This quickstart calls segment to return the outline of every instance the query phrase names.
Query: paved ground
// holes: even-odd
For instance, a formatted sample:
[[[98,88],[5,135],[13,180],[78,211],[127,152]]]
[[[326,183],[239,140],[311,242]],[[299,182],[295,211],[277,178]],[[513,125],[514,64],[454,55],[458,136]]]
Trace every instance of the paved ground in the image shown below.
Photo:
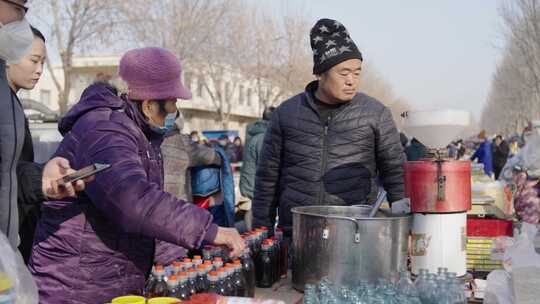
[[[302,298],[302,294],[293,289],[290,280],[291,276],[290,274],[285,281],[283,280],[279,283],[275,285],[271,288],[261,289],[263,288],[257,288],[255,294],[256,298],[281,300],[288,304],[292,304],[301,303]]]

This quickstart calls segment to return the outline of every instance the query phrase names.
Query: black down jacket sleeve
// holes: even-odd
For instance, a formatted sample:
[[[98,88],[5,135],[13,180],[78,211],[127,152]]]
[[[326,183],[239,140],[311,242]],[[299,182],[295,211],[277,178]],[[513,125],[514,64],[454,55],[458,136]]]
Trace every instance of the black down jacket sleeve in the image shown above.
[[[400,140],[399,134],[397,130],[391,113],[389,109],[385,107],[380,117],[376,131],[376,157],[378,173],[384,188],[387,192],[388,201],[393,202],[404,198],[404,187],[403,164],[405,160],[405,155]]]
[[[276,110],[272,116],[271,123],[265,134],[256,171],[254,198],[252,202],[253,222],[253,227],[262,227],[260,226],[272,227],[275,222],[276,210],[279,199],[279,190],[281,167],[281,160],[283,140],[280,126],[279,111]]]

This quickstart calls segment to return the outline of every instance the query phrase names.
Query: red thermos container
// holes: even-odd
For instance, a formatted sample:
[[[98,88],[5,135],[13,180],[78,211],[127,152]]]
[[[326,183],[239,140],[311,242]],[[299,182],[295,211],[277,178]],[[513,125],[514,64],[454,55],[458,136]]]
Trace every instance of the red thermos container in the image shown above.
[[[469,161],[425,159],[420,161],[406,162],[404,166],[405,195],[411,199],[411,209],[413,213],[440,213],[463,212],[471,209],[471,165]]]

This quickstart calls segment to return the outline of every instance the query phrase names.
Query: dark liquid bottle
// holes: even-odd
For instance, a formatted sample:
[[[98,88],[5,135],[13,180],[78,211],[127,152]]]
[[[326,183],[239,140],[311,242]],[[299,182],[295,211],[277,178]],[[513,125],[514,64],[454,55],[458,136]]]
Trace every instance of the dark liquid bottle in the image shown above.
[[[197,293],[196,282],[197,275],[196,271],[192,268],[191,267],[188,271],[188,283],[187,285],[191,295],[193,295]]]
[[[205,245],[203,249],[203,259],[206,260],[213,260],[213,257],[214,259],[212,252],[213,254],[213,247],[208,245]]]
[[[205,266],[203,265],[198,265],[197,268],[197,272],[196,289],[197,293],[203,293],[207,291],[208,287],[207,275]]]
[[[255,270],[255,266],[249,250],[247,247],[241,257],[242,271],[246,284],[246,296],[252,298],[255,296],[256,277]]]
[[[183,300],[189,300],[191,296],[191,294],[188,285],[188,274],[185,272],[180,272],[179,277],[179,284],[176,298]]]
[[[233,282],[235,286],[236,292],[236,296],[239,297],[247,297],[246,282],[242,269],[242,265],[240,260],[235,260],[234,263],[234,269]]]
[[[178,295],[178,289],[179,285],[178,284],[177,277],[174,275],[170,276],[168,278],[167,284],[168,288],[166,296],[169,297],[177,297]]]
[[[226,268],[226,277],[224,281],[225,282],[225,286],[227,293],[228,296],[235,296],[236,294],[236,289],[234,283],[233,277],[234,273],[234,267],[233,265],[228,263]]]
[[[219,290],[218,294],[223,296],[227,296],[227,292],[225,280],[226,278],[226,273],[224,268],[219,268],[218,271],[218,290]]]
[[[144,296],[149,298],[153,288],[157,280],[157,268],[161,268],[162,270],[162,266],[158,265],[154,266],[153,265],[151,273],[145,283],[144,291],[143,294]]]
[[[257,270],[256,276],[257,278],[257,287],[263,288],[267,288],[271,287],[274,282],[273,279],[274,279],[273,274],[274,273],[273,266],[274,263],[271,250],[271,244],[265,241],[262,246],[262,249],[258,259],[256,268]]]
[[[148,298],[160,297],[164,297],[167,293],[168,287],[164,279],[165,277],[165,272],[163,268],[160,268],[162,269],[156,271],[157,278],[155,283],[153,285],[148,295]]]
[[[207,277],[208,281],[208,287],[207,291],[208,293],[219,294],[219,284],[218,273],[215,271],[211,271],[208,275]]]
[[[279,281],[281,276],[280,275],[279,267],[280,263],[280,246],[276,236],[275,238],[275,236],[271,238],[272,242],[272,253],[274,262],[273,263],[273,272],[274,282],[278,282]]]
[[[284,239],[283,235],[283,231],[281,228],[277,228],[276,231],[276,235],[278,240],[280,244],[280,250],[279,267],[280,277],[282,278],[286,278],[288,273],[288,244]]]

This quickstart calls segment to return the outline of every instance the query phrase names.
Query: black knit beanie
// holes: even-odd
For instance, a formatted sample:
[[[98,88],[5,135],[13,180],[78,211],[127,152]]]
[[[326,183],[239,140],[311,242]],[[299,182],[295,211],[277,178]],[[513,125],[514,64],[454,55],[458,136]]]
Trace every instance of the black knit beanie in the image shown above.
[[[348,32],[344,26],[338,21],[329,19],[320,19],[314,26],[310,33],[310,41],[314,56],[314,62],[313,73],[317,75],[325,72],[341,62],[351,59],[358,59],[363,60],[362,54],[350,37]]]

